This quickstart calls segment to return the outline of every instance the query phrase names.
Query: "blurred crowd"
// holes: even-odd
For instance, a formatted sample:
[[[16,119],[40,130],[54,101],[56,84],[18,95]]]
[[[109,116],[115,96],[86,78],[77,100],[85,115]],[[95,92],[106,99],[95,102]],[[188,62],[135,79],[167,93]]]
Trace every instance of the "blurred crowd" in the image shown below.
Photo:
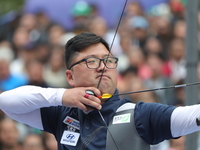
[[[185,3],[181,0],[171,0],[167,3],[156,5],[149,13],[143,10],[139,3],[135,2],[129,2],[126,7],[122,20],[115,38],[116,28],[109,28],[104,18],[99,15],[97,6],[87,4],[82,1],[73,8],[73,16],[74,26],[73,30],[68,30],[49,19],[47,15],[41,11],[34,14],[27,14],[22,12],[9,22],[0,25],[0,91],[1,92],[25,85],[35,85],[44,87],[65,88],[71,88],[66,80],[64,59],[65,43],[75,35],[81,32],[86,31],[92,32],[103,37],[110,45],[112,54],[119,58],[118,71],[118,79],[119,77],[118,88],[121,93],[149,89],[164,87],[183,84],[186,76],[186,62],[185,57],[186,51],[185,46],[186,30]],[[1,113],[0,116],[0,150],[57,150],[55,140],[52,135],[27,126],[14,121]],[[135,103],[139,101],[160,103],[180,106],[184,105],[185,95],[184,87],[180,88],[126,95],[122,97],[131,99]],[[159,150],[184,150],[184,144],[185,136],[177,140],[168,142],[168,146],[159,147]],[[198,80],[200,80],[200,65],[198,65]],[[200,23],[200,13],[198,13],[198,20]]]

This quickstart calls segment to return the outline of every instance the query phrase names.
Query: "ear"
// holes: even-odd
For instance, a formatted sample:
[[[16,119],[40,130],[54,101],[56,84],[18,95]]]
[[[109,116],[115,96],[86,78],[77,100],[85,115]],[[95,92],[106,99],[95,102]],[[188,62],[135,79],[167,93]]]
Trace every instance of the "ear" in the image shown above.
[[[68,82],[70,85],[70,86],[74,87],[74,85],[73,72],[70,70],[66,70],[66,78]]]

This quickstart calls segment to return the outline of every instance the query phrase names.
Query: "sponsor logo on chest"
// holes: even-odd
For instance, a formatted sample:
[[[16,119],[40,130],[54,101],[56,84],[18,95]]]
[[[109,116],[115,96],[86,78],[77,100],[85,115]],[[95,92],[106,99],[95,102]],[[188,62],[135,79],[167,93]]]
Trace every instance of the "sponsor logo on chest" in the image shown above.
[[[62,144],[73,146],[76,146],[79,139],[80,134],[75,132],[68,131],[64,131],[60,142]]]
[[[63,123],[67,124],[67,125],[79,130],[80,130],[80,122],[77,120],[69,116],[68,116],[64,119]]]

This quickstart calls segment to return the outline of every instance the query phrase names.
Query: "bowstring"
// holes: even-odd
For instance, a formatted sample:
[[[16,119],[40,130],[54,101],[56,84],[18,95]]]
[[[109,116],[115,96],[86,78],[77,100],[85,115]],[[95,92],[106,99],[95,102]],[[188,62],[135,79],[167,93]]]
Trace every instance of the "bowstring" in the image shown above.
[[[109,53],[108,53],[106,58],[108,59],[109,55],[111,54],[111,50],[113,46],[117,33],[122,19],[124,13],[128,0],[126,0],[123,7],[122,14],[121,12],[120,18],[118,22],[117,27],[115,31],[114,37],[113,37],[110,48],[109,49]],[[101,75],[98,83],[97,88],[99,88],[102,78],[102,76],[104,73],[106,66],[105,64]]]
[[[108,58],[111,53],[111,50],[113,46],[118,30],[123,16],[128,0],[125,0],[124,6],[123,7],[122,12],[120,16],[120,18],[118,22],[117,27],[115,31],[114,36],[112,40],[111,45],[109,49],[109,52],[106,57],[106,63],[108,59]],[[120,150],[120,149],[117,144],[115,140],[114,139],[114,138],[111,133],[105,120],[103,116],[100,111],[99,109],[98,112],[100,116],[101,117],[103,122],[104,122],[105,126],[107,129],[107,130],[109,133],[112,139],[112,140],[114,143],[117,149]],[[103,69],[98,83],[97,88],[99,88],[101,82],[106,66],[106,64],[104,64],[104,68]]]

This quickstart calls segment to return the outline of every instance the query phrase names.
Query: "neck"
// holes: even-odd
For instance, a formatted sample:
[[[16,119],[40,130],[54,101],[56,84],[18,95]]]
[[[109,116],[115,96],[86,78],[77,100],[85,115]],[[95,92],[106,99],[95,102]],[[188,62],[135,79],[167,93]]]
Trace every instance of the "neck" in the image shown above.
[[[105,103],[108,99],[101,99],[101,105]]]

